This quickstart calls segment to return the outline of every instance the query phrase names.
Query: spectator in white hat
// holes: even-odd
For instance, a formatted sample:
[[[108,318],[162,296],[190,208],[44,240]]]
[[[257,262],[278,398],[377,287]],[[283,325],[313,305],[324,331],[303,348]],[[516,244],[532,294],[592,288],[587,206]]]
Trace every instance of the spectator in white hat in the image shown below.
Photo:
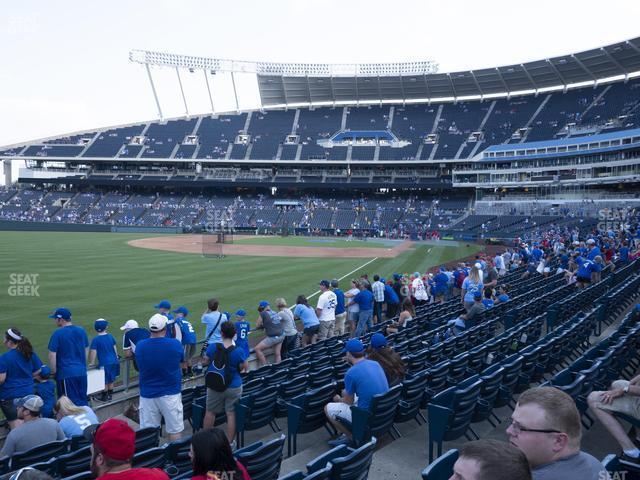
[[[125,332],[123,336],[123,349],[125,357],[133,360],[134,368],[138,370],[137,364],[135,358],[136,345],[143,340],[149,338],[150,334],[149,330],[139,327],[137,320],[129,319],[124,325],[120,327],[120,330]]]

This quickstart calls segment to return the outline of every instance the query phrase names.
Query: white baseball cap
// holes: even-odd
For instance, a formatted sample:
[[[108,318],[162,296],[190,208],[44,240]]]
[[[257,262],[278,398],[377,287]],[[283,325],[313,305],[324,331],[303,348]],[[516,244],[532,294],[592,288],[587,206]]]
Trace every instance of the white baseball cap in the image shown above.
[[[167,317],[161,314],[157,313],[152,316],[149,320],[149,329],[154,332],[160,331],[166,328],[167,322]]]
[[[588,244],[595,244],[595,240],[594,240],[590,238],[591,239],[589,239],[585,242]]]
[[[132,319],[130,319],[122,326],[120,328],[122,331],[130,329],[139,328],[139,325],[137,321]]]

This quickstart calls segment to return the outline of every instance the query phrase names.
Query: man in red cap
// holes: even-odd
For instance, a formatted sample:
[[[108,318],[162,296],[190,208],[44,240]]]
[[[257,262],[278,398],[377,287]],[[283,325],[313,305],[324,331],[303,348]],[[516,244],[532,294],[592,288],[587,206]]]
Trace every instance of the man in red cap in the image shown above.
[[[132,480],[137,479],[148,480],[169,480],[168,475],[160,469],[132,468],[131,462],[135,451],[135,431],[123,420],[113,418],[104,422],[95,429],[89,428],[85,430],[85,437],[92,441],[91,471],[97,480]]]

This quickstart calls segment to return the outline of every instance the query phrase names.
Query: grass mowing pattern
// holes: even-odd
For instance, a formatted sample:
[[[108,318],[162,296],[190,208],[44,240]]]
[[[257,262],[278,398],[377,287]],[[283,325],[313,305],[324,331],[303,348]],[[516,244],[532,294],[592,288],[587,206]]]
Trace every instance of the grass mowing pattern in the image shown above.
[[[55,327],[53,320],[46,318],[55,308],[64,305],[72,310],[74,323],[85,327],[90,338],[94,336],[93,321],[102,317],[110,321],[110,332],[120,341],[121,333],[118,327],[131,317],[144,324],[154,312],[153,305],[166,297],[176,306],[185,304],[189,309],[191,320],[201,340],[204,329],[200,322],[200,316],[206,307],[206,300],[214,295],[221,300],[221,309],[232,312],[241,307],[247,309],[251,322],[257,318],[257,303],[264,298],[273,303],[275,297],[282,296],[291,304],[297,295],[315,293],[319,279],[339,278],[366,263],[368,259],[343,259],[230,256],[220,260],[192,255],[135,248],[127,245],[127,241],[151,236],[137,234],[36,232],[0,232],[0,296],[3,308],[0,317],[0,327],[3,331],[12,326],[20,328],[45,362],[48,340]],[[378,273],[387,277],[394,272],[413,272],[469,255],[477,251],[478,246],[464,247],[421,245],[392,259],[379,259],[353,275]],[[38,274],[38,296],[12,296],[8,294],[10,275],[15,274]],[[347,278],[341,286],[347,286]]]
[[[286,237],[282,237],[272,236],[274,237],[251,238],[233,240],[235,244],[250,245],[266,245],[285,246],[308,247],[324,247],[347,248],[392,248],[396,245],[392,245],[382,242],[377,242],[373,240],[362,241],[358,240],[348,241],[343,239],[328,237],[298,237],[292,236]]]

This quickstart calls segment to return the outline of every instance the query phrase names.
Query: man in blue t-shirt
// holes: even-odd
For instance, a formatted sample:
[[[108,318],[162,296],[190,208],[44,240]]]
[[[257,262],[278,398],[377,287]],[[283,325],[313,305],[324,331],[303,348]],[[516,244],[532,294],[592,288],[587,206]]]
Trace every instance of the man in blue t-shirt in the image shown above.
[[[596,245],[596,241],[591,238],[586,241],[587,247],[587,259],[593,261],[598,256],[602,256],[602,254],[600,248]]]
[[[439,273],[434,276],[433,281],[435,286],[434,289],[435,301],[439,303],[444,303],[445,297],[448,289],[449,277],[446,273],[446,267],[442,266],[439,271]]]
[[[366,333],[367,328],[372,328],[372,320],[374,300],[373,293],[367,289],[365,285],[361,283],[359,286],[360,292],[351,299],[348,305],[356,304],[359,306],[358,321],[354,336],[358,337]]]
[[[620,261],[625,264],[629,263],[629,256],[630,250],[626,241],[624,241],[619,249],[619,251]]]
[[[155,314],[149,320],[150,338],[140,341],[136,347],[136,355],[139,371],[140,399],[140,428],[160,427],[163,417],[170,441],[179,439],[184,428],[181,393],[182,379],[182,369],[184,365],[184,352],[181,342],[176,339],[166,337],[167,318],[161,314]]]
[[[120,327],[120,331],[124,331],[122,347],[125,357],[132,360],[135,369],[138,370],[137,363],[135,359],[135,350],[138,343],[143,340],[149,338],[150,332],[145,328],[140,328],[136,320],[130,319],[124,325]]]
[[[103,319],[99,319],[94,322],[94,328],[99,335],[93,338],[90,347],[90,363],[94,364],[97,358],[98,366],[104,370],[105,382],[105,389],[99,397],[98,395],[98,400],[104,401],[108,401],[112,400],[113,389],[115,380],[120,374],[119,362],[115,338],[111,334],[107,332],[108,322]]]
[[[345,330],[345,323],[347,314],[345,306],[345,298],[344,293],[339,287],[339,282],[336,278],[331,281],[331,288],[333,292],[336,296],[335,321],[334,333],[336,336],[344,334]]]
[[[352,339],[347,342],[343,351],[346,353],[347,362],[352,365],[345,375],[345,387],[341,395],[335,395],[332,402],[325,405],[325,413],[329,421],[341,435],[337,439],[329,441],[329,445],[336,446],[349,443],[351,439],[351,432],[336,418],[340,417],[348,422],[352,420],[350,405],[356,405],[363,410],[369,410],[374,395],[385,393],[390,389],[384,371],[378,362],[366,359],[364,346],[359,339]]]
[[[248,369],[247,358],[243,349],[233,345],[233,340],[237,333],[234,324],[230,322],[224,322],[221,329],[222,342],[208,345],[204,360],[211,362],[208,368],[208,372],[216,370],[213,363],[217,349],[226,349],[228,354],[228,363],[231,380],[226,389],[220,392],[207,387],[206,406],[206,411],[203,426],[208,429],[214,427],[216,414],[226,413],[227,436],[230,442],[234,441],[236,431],[235,406],[242,394],[242,379],[239,373]]]
[[[190,359],[194,356],[196,351],[197,337],[194,327],[187,318],[189,311],[185,306],[181,306],[172,312],[175,314],[175,323],[180,328],[182,335],[182,344],[184,349],[185,361],[187,365],[186,370],[183,371],[183,375],[188,376],[192,376],[192,367]]]
[[[240,309],[235,312],[236,318],[235,326],[236,332],[236,341],[235,339],[236,346],[243,350],[246,359],[250,354],[250,350],[249,346],[248,337],[250,330],[250,323],[245,319],[246,315],[246,310]]]
[[[55,319],[58,328],[51,336],[48,346],[50,367],[57,381],[57,392],[58,396],[66,395],[78,406],[88,405],[87,392],[87,358],[89,347],[89,342],[86,332],[81,328],[72,324],[70,311],[66,308],[58,308],[49,318]]]
[[[396,317],[398,307],[400,302],[399,298],[397,294],[390,284],[391,282],[386,283],[384,278],[380,280],[384,283],[384,296],[386,307],[386,317],[390,319]]]

